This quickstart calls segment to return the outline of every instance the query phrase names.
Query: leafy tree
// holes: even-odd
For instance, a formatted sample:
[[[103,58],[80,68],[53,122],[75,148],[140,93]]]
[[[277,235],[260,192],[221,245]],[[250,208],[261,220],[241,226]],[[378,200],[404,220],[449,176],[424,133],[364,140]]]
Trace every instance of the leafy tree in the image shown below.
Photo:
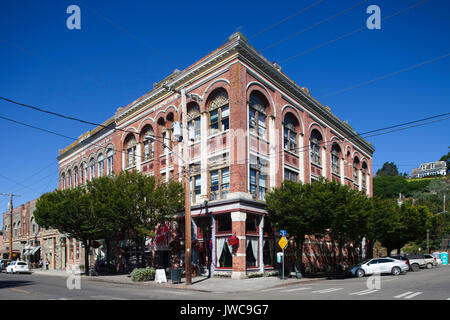
[[[91,241],[111,236],[114,232],[115,218],[110,215],[110,211],[97,207],[98,203],[92,200],[93,198],[86,188],[80,186],[72,189],[58,190],[44,194],[37,200],[34,215],[37,223],[43,227],[56,229],[70,237],[81,241],[86,250],[85,259],[85,272],[87,275],[89,271],[88,252],[90,251]]]
[[[383,168],[379,169],[376,173],[376,176],[398,176],[400,175],[397,167],[394,163],[395,162],[385,162],[382,167]]]
[[[447,173],[449,172],[450,168],[450,152],[446,153],[448,154],[442,156],[440,159],[440,161],[444,161],[446,162],[446,166],[447,170],[446,168]]]

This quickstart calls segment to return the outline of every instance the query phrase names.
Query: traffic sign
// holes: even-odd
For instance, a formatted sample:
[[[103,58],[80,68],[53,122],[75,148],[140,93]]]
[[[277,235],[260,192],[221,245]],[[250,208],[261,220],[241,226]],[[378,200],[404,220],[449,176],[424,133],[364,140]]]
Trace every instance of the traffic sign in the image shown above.
[[[284,237],[283,237],[279,240],[278,245],[282,248],[280,249],[284,250],[288,243],[287,239]]]
[[[284,236],[288,235],[287,234],[286,230],[280,230],[280,236],[284,237]]]

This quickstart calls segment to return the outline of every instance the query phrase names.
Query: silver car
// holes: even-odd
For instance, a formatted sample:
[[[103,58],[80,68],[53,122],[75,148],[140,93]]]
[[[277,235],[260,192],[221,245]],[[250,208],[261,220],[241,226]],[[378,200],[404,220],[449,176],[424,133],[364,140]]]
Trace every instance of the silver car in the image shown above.
[[[408,271],[409,267],[406,261],[402,261],[391,258],[376,258],[364,261],[354,267],[350,271],[353,276],[362,277],[366,275],[377,274],[388,274],[399,275],[400,273]]]

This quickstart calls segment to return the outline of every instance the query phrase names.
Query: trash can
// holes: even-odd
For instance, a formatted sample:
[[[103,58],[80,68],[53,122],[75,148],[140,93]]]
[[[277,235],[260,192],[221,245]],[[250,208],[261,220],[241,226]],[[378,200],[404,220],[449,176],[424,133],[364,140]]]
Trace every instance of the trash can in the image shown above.
[[[442,252],[440,255],[442,262],[443,265],[448,265],[448,253],[446,252]]]
[[[181,281],[181,270],[177,268],[171,268],[171,275],[172,283],[180,283]]]

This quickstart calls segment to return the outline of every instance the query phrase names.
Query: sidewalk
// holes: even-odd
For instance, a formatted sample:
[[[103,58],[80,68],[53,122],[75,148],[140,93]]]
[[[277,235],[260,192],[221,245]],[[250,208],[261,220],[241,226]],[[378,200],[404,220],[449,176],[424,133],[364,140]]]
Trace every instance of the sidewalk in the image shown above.
[[[155,281],[133,282],[128,275],[117,275],[91,276],[80,275],[83,280],[103,282],[154,287],[165,288],[173,288],[185,290],[190,290],[204,292],[215,292],[215,293],[255,291],[287,286],[313,281],[326,280],[322,278],[305,278],[299,279],[287,278],[282,280],[277,277],[265,277],[238,279],[240,280],[223,277],[215,277],[211,278],[203,277],[196,277],[192,278],[192,285],[189,286],[185,285],[184,278],[181,279],[182,283],[173,284],[169,278],[167,283],[156,283]],[[62,270],[42,270],[34,269],[31,273],[42,275],[68,277],[69,273]]]

